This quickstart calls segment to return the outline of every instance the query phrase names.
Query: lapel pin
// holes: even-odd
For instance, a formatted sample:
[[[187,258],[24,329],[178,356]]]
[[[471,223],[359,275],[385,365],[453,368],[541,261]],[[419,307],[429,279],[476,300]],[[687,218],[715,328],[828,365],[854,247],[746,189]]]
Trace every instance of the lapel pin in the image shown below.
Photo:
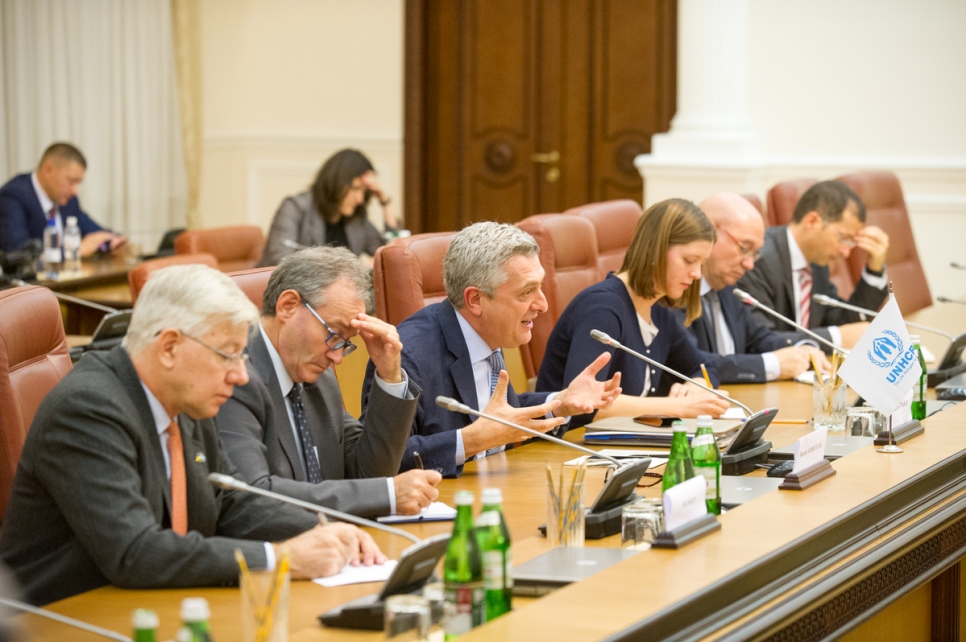
[[[203,452],[198,452],[195,457],[195,461],[198,463],[205,463],[206,461],[206,457]]]

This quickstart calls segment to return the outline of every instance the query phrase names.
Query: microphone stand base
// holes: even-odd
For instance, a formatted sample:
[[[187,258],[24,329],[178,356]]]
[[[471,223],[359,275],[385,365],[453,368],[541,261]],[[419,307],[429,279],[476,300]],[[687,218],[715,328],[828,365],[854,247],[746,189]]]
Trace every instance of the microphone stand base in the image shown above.
[[[722,453],[722,475],[736,476],[746,474],[755,471],[759,463],[766,463],[768,455],[772,447],[771,441],[759,440],[756,444],[742,451],[730,454],[726,453]]]
[[[893,444],[891,445],[886,445],[876,449],[878,453],[893,454],[903,453],[904,450]]]

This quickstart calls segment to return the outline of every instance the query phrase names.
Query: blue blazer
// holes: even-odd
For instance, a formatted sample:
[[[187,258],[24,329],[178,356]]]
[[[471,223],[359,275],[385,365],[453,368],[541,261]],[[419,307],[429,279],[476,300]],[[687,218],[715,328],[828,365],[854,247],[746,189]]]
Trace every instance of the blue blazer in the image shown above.
[[[714,328],[707,310],[703,309],[702,314],[688,329],[689,335],[695,340],[697,348],[713,355],[713,362],[723,383],[760,383],[766,381],[764,363],[759,354],[777,350],[810,338],[802,333],[775,331],[751,314],[751,308],[740,301],[732,294],[734,287],[729,285],[718,292],[722,314],[731,333],[735,347],[735,354],[724,356],[718,355]],[[676,310],[679,319],[683,325],[684,310]]]
[[[403,344],[402,365],[409,377],[421,390],[411,434],[400,467],[400,472],[416,467],[413,453],[418,452],[426,468],[438,470],[444,477],[455,477],[461,474],[462,467],[455,464],[456,446],[456,431],[469,425],[475,418],[438,407],[435,403],[436,396],[447,396],[475,408],[480,408],[469,353],[454,308],[447,300],[424,308],[406,319],[397,329]],[[542,404],[549,394],[527,393],[517,395],[510,384],[507,393],[508,403],[516,408]],[[368,365],[363,390],[361,421],[365,422],[375,365],[370,361]]]
[[[16,176],[0,188],[0,250],[7,251],[19,249],[31,239],[42,240],[44,229],[47,224],[47,214],[42,210],[40,202],[34,190],[30,173]],[[73,216],[77,218],[82,237],[103,229],[80,208],[78,199],[74,196],[63,206],[58,208],[65,225],[67,217]]]

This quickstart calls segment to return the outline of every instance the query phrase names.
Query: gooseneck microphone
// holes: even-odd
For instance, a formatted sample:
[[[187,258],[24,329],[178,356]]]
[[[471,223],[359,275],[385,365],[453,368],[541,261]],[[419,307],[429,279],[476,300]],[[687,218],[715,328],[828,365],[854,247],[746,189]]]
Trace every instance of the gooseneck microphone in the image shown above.
[[[437,396],[435,401],[437,406],[449,410],[463,414],[475,416],[490,420],[542,439],[556,443],[572,449],[578,450],[586,454],[605,459],[609,461],[619,468],[623,464],[615,458],[602,455],[598,452],[517,424],[493,415],[478,411],[465,404],[459,402],[452,398],[443,396]]]
[[[359,517],[336,510],[249,485],[229,475],[218,473],[210,473],[207,478],[212,485],[228,490],[236,490],[263,496],[316,513],[321,513],[339,521],[351,523],[361,526],[374,528],[392,534],[406,538],[418,544],[424,541],[406,531],[385,525],[378,522]]]
[[[963,305],[966,305],[966,301],[951,298],[943,296],[938,296],[937,299],[940,302],[947,303],[951,303]]]
[[[812,299],[826,306],[835,307],[867,315],[872,317],[876,317],[878,312],[849,304],[832,298],[822,294],[813,294]],[[955,338],[953,336],[939,329],[929,326],[909,321],[904,320],[904,324],[907,326],[942,336],[951,341]]]
[[[755,414],[748,406],[695,379],[689,377],[657,361],[643,355],[625,346],[605,333],[595,329],[590,332],[592,338],[604,344],[624,351],[674,376],[683,381],[690,382],[701,388],[706,390],[736,406],[740,407],[750,415]]]
[[[93,634],[121,642],[133,642],[131,638],[120,633],[92,625],[88,623],[18,601],[5,598],[0,598],[0,604],[21,611],[56,621],[71,627],[83,630]]]
[[[764,305],[756,299],[746,292],[738,288],[734,288],[733,293],[739,300],[760,310],[792,326],[808,335],[817,341],[842,354],[848,357],[849,351],[839,347],[812,331],[791,319]]]

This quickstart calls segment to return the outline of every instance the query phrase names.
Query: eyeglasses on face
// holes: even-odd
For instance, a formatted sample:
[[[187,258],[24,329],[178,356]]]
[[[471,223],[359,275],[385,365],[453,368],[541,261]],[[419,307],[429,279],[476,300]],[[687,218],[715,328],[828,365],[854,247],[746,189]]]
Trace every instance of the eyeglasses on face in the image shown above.
[[[249,359],[249,354],[247,348],[236,354],[230,354],[210,345],[199,339],[187,333],[181,332],[185,337],[215,353],[223,359],[224,363],[227,368],[232,368],[240,364],[246,363]]]
[[[853,237],[844,235],[834,228],[832,228],[827,224],[825,226],[833,232],[840,247],[851,249],[855,248],[858,245]]]
[[[756,250],[743,244],[729,232],[725,229],[718,227],[717,229],[727,235],[735,244],[738,248],[741,255],[751,257],[755,263],[761,256],[760,250]]]
[[[318,314],[311,306],[304,302],[305,306],[316,319],[321,323],[325,330],[329,333],[325,341],[326,346],[332,350],[342,350],[343,357],[348,356],[356,349],[356,345],[352,343],[331,328]]]

